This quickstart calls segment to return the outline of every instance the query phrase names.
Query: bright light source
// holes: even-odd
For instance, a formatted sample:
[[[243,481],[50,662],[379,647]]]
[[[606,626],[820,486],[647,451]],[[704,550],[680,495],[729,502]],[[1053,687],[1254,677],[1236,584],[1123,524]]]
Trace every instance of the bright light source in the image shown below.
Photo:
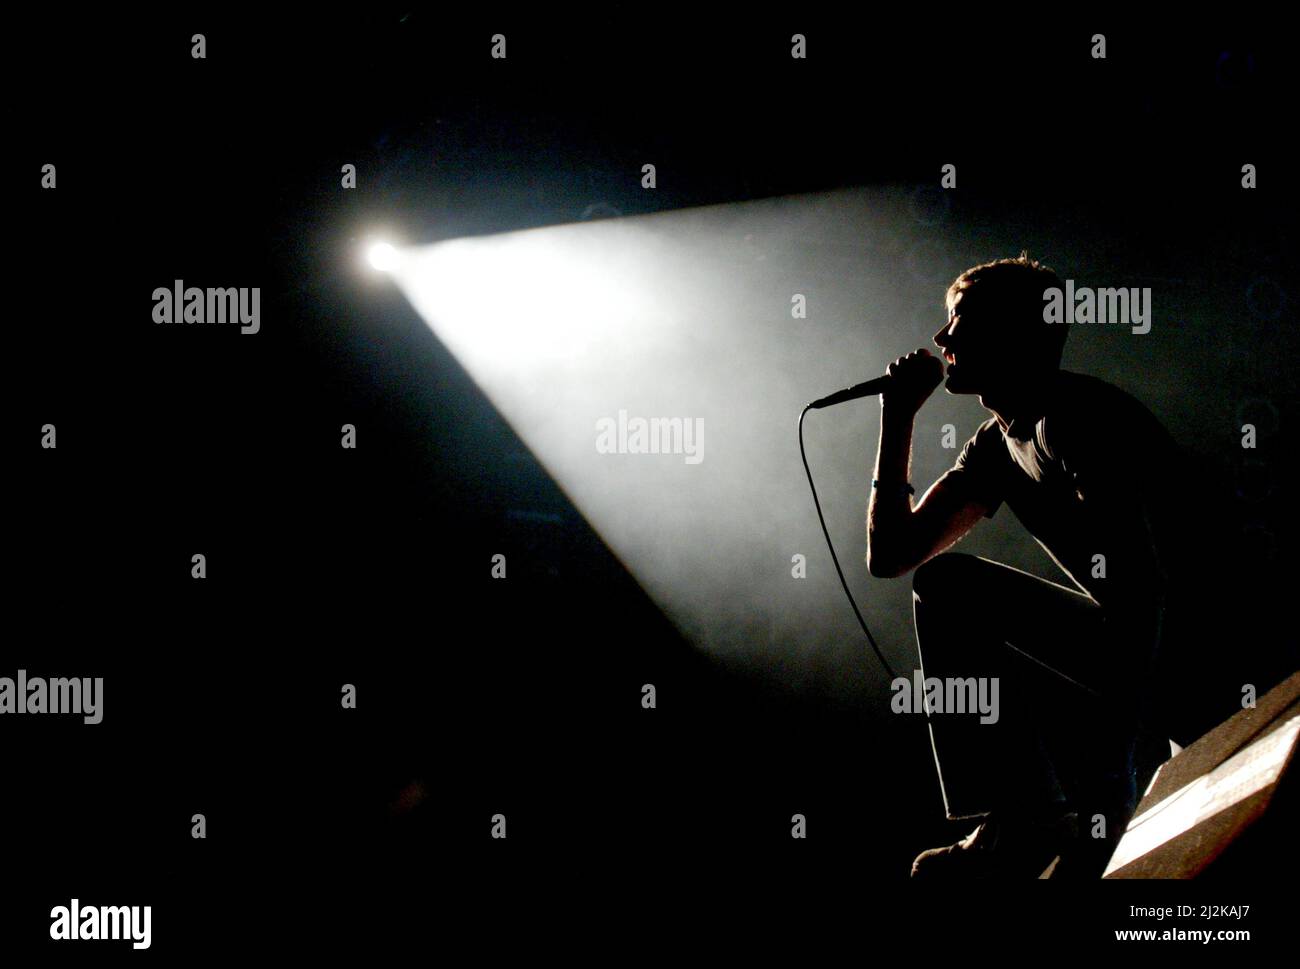
[[[371,265],[374,269],[385,272],[395,269],[400,261],[400,255],[397,249],[389,243],[380,242],[372,245],[368,252],[368,258]]]

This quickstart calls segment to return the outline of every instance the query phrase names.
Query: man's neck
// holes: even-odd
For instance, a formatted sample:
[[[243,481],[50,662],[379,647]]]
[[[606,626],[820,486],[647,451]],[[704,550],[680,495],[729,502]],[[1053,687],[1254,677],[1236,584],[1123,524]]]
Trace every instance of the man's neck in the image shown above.
[[[1015,387],[980,395],[980,403],[994,415],[1005,434],[1016,420],[1032,423],[1043,415],[1049,391],[1060,371],[1054,371]]]

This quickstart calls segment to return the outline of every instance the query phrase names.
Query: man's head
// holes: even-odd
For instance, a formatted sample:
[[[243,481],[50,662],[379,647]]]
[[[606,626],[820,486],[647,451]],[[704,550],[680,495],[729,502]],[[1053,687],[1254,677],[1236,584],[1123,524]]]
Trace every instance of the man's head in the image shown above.
[[[1054,271],[1022,253],[1018,258],[996,260],[967,269],[950,286],[944,299],[949,321],[933,338],[949,363],[945,388],[952,394],[993,394],[1021,387],[1058,369],[1068,329],[1065,325],[1044,322],[1044,293],[1052,287],[1063,288],[1063,283]]]

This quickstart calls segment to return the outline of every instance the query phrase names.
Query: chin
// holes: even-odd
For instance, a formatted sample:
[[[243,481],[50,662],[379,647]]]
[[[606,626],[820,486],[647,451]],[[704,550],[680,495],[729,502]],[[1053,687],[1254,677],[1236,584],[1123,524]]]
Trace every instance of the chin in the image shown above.
[[[966,382],[965,375],[960,374],[956,375],[949,375],[945,380],[945,392],[956,395],[961,394],[970,394],[976,392]]]

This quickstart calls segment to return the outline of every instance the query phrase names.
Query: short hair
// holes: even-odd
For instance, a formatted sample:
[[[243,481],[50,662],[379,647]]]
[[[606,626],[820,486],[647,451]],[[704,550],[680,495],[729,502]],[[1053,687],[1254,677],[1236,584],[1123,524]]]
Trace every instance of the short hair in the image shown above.
[[[950,312],[958,294],[978,288],[981,304],[991,300],[992,311],[1028,333],[1041,326],[1042,349],[1054,366],[1059,366],[1069,328],[1066,323],[1048,323],[1044,321],[1045,292],[1050,288],[1065,289],[1061,279],[1051,268],[1029,257],[1023,249],[1019,257],[999,259],[977,265],[962,272],[946,291],[945,306]]]

